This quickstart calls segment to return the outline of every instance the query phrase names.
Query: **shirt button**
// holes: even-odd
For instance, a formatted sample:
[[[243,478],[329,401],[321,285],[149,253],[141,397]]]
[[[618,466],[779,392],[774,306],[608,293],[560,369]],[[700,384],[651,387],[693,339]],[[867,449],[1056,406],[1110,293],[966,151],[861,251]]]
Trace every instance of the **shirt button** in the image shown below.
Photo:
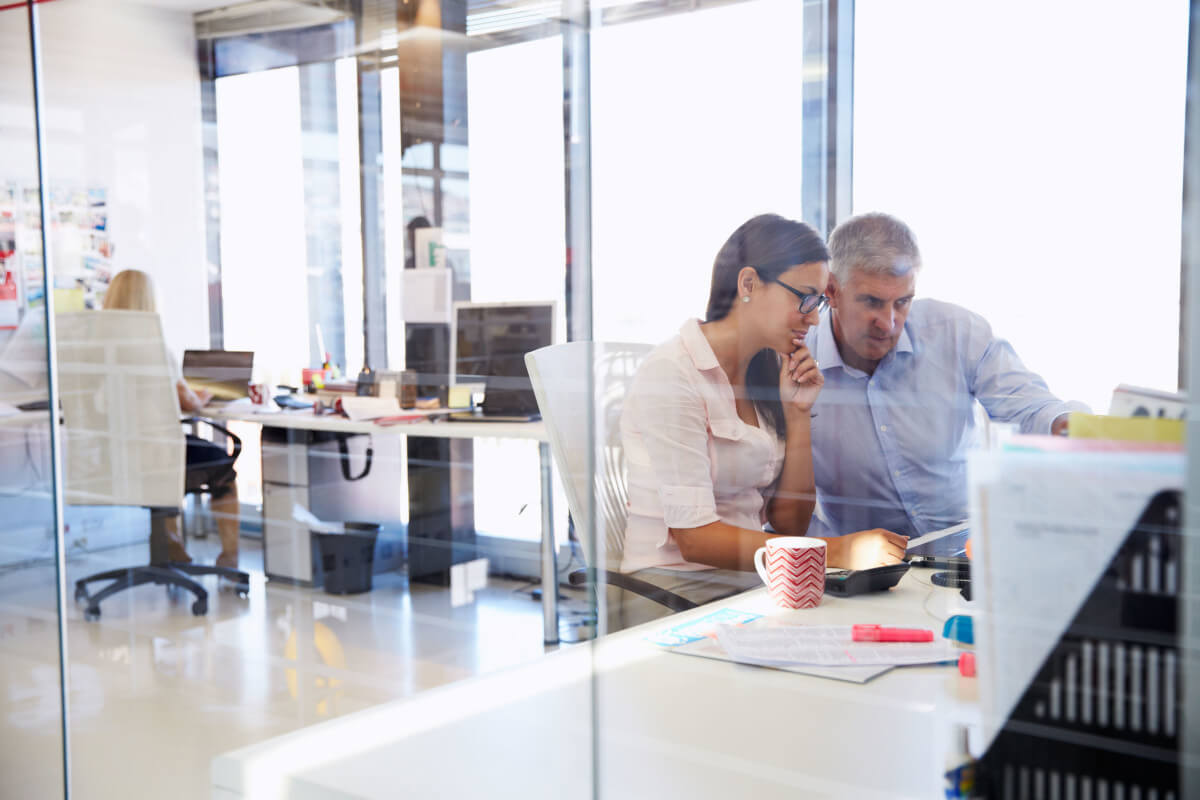
[[[887,432],[887,427],[885,423],[884,425],[880,425],[880,431],[883,432]]]
[[[900,475],[900,471],[898,470],[894,470],[893,473],[894,476],[899,477]]]

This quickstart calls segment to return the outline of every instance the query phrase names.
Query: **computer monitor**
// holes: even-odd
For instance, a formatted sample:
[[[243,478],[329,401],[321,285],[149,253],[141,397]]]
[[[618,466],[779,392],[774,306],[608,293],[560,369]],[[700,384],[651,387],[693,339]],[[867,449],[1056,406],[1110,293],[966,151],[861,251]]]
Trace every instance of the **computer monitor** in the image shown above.
[[[556,305],[553,301],[524,303],[455,303],[453,310],[453,326],[451,340],[452,383],[486,382],[486,390],[483,410],[485,414],[537,415],[538,408],[525,364],[525,353],[553,344]]]
[[[247,396],[247,386],[253,376],[253,351],[195,350],[185,350],[182,366],[182,377],[194,389],[205,389],[211,392],[215,401],[227,401]]]

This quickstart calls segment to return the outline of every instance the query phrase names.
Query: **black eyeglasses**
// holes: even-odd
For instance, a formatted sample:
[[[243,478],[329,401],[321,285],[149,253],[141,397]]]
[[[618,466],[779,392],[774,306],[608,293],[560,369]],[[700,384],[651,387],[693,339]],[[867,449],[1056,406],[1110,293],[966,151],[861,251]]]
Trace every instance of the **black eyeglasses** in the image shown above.
[[[807,314],[824,309],[828,304],[828,299],[826,295],[822,294],[808,293],[800,291],[777,279],[772,279],[774,283],[778,284],[797,296],[800,300],[799,309],[800,313]]]

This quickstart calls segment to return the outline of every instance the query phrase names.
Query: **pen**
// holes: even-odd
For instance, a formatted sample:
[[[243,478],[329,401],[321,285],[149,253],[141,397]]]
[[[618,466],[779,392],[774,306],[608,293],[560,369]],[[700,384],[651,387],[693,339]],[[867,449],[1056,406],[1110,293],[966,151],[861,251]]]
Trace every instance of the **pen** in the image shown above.
[[[859,624],[852,627],[852,640],[858,642],[933,642],[933,634],[931,630],[911,628],[896,628],[870,624]]]

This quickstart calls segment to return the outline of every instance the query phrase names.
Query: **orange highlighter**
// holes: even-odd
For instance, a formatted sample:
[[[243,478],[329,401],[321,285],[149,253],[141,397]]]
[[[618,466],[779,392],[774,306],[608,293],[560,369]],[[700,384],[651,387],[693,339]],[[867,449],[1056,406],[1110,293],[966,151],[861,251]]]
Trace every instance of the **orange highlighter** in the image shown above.
[[[933,641],[933,631],[926,629],[889,627],[873,624],[857,624],[852,626],[852,640],[856,642],[897,642],[916,643]]]

